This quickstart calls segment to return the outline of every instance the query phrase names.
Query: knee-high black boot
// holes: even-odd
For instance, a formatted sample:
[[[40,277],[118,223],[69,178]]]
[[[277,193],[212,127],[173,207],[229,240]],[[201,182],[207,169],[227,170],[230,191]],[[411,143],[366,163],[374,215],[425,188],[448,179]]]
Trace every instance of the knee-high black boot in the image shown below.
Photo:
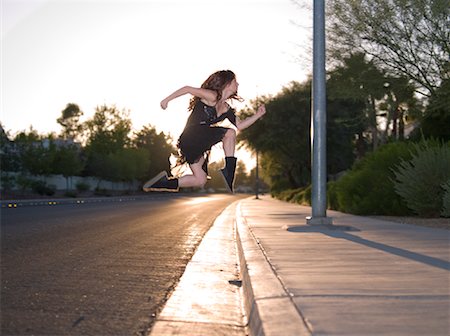
[[[211,178],[208,173],[208,169],[209,157],[209,153],[208,153],[202,166],[203,171],[205,172],[207,176],[207,180],[210,180]]]
[[[225,166],[221,171],[224,178],[226,182],[227,187],[230,192],[233,192],[233,186],[235,174],[237,159],[236,157],[225,157]]]
[[[144,192],[153,191],[162,191],[177,192],[179,189],[178,179],[176,178],[168,178],[167,174],[164,170],[157,175],[153,178],[145,183],[143,187]]]

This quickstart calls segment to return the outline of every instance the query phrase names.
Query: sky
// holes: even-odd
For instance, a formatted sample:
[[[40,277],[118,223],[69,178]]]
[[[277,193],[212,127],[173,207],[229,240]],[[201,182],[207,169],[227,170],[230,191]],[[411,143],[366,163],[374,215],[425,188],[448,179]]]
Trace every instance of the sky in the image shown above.
[[[59,132],[60,128],[56,121],[67,104],[74,103],[79,105],[86,119],[93,115],[96,106],[105,104],[128,110],[135,130],[150,124],[175,138],[181,133],[188,115],[187,108],[189,97],[183,96],[171,102],[166,110],[160,109],[159,102],[173,91],[185,85],[198,86],[213,72],[224,69],[234,70],[239,83],[239,93],[246,101],[236,108],[242,107],[258,95],[274,95],[292,81],[304,81],[311,66],[299,56],[309,47],[312,24],[310,14],[290,0],[1,0],[1,111],[0,120],[5,129],[13,133],[30,128],[30,124],[40,133]]]

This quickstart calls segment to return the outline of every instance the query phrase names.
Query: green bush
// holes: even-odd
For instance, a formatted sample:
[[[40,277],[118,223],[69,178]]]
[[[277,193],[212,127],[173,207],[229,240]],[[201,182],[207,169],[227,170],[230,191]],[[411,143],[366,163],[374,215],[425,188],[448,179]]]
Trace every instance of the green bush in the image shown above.
[[[444,191],[443,202],[443,208],[441,214],[444,217],[450,217],[450,180],[448,180],[443,186]]]
[[[111,191],[110,191],[106,189],[97,187],[94,191],[94,195],[99,196],[109,197],[112,196],[112,195]]]
[[[273,192],[272,195],[273,196],[280,200],[284,201],[291,202],[297,193],[301,192],[302,189],[290,189],[286,190],[278,192]]]
[[[65,197],[75,198],[77,197],[77,193],[73,191],[66,191],[64,194]]]
[[[333,187],[333,192],[335,195],[332,200],[339,211],[361,215],[407,215],[411,213],[402,199],[395,191],[393,181],[394,175],[392,168],[402,160],[407,160],[411,158],[411,145],[406,142],[396,142],[394,143],[386,144],[353,165],[352,170],[340,178]]]
[[[327,183],[327,205],[328,209],[334,210],[338,210],[339,208],[337,197],[337,184],[335,181],[331,181]]]
[[[18,177],[17,175],[16,182],[17,186],[19,186],[21,191],[24,192],[28,189],[31,189],[33,185],[34,181],[34,180],[22,174],[21,173]]]
[[[76,184],[76,188],[78,192],[84,192],[89,190],[90,188],[89,184],[83,182],[79,182],[77,183]]]
[[[56,188],[55,186],[51,185],[46,185],[48,184],[44,181],[38,180],[34,181],[33,180],[31,187],[32,191],[41,195],[51,196],[55,194]]]
[[[450,143],[442,144],[432,140],[422,142],[414,145],[414,149],[411,160],[402,160],[402,162],[395,166],[394,173],[395,175],[394,186],[396,193],[402,197],[409,208],[421,217],[438,217],[443,210],[444,189],[444,185],[450,178]]]
[[[310,185],[304,189],[301,193],[301,199],[298,203],[302,204],[303,205],[311,205],[311,200],[312,192],[311,185]]]
[[[1,186],[1,190],[5,191],[9,191],[13,189],[15,185],[15,181],[16,181],[15,177],[12,175],[6,174],[8,173],[1,172],[0,176]]]
[[[272,196],[280,200],[303,205],[311,205],[311,186],[307,186],[309,187],[301,188],[284,190],[284,191],[276,193],[272,193]]]

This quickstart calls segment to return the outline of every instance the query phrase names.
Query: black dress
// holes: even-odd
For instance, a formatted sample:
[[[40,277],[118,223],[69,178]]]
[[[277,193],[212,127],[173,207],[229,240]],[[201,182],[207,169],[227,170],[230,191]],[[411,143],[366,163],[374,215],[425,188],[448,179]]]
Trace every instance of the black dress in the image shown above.
[[[198,162],[203,157],[211,150],[211,147],[219,142],[221,142],[228,128],[213,125],[227,118],[232,123],[236,126],[236,119],[235,110],[230,107],[227,112],[223,113],[218,118],[216,108],[205,104],[200,100],[198,100],[194,107],[183,131],[178,140],[179,157],[178,164],[188,163],[190,164]]]

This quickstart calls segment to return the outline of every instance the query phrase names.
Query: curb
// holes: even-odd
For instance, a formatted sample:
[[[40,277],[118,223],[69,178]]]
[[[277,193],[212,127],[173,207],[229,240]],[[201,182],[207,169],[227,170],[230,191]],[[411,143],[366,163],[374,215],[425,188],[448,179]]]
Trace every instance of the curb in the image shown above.
[[[292,295],[289,293],[268,259],[263,248],[248,226],[245,216],[242,215],[240,200],[236,208],[236,237],[243,291],[245,313],[248,320],[247,322],[250,335],[255,336],[276,336],[280,335],[289,336],[312,336],[312,329],[307,321],[297,309],[292,299]]]
[[[242,290],[239,279],[238,251],[236,249],[234,218],[236,202],[232,202],[215,219],[211,227],[206,233],[186,267],[183,274],[167,299],[151,330],[145,335],[150,336],[179,336],[218,335],[240,336],[246,332],[245,320],[243,320],[242,297]]]

